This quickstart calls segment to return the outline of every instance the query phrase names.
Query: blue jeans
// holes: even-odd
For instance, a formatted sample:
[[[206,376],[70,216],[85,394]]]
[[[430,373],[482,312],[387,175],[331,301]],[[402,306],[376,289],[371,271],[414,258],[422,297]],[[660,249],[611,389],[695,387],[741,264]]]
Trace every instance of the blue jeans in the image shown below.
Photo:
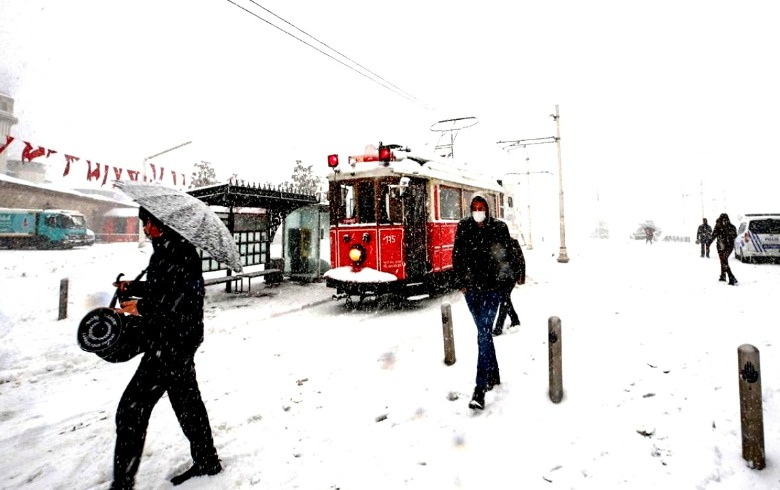
[[[478,356],[476,382],[477,387],[486,389],[489,377],[497,376],[499,372],[492,332],[492,328],[501,299],[501,294],[497,291],[466,291],[465,300],[477,326]]]

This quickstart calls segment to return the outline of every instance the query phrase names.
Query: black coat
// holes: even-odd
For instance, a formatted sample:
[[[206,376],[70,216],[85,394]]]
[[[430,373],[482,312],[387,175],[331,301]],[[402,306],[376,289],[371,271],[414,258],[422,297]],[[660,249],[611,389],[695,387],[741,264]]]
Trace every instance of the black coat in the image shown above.
[[[203,309],[205,289],[201,268],[201,260],[194,246],[179,236],[169,231],[162,236],[151,241],[154,249],[146,271],[147,280],[130,283],[127,291],[130,295],[138,297],[137,308],[153,339],[153,343],[164,352],[168,350],[182,350],[194,352],[203,340]]]
[[[707,224],[700,224],[697,230],[697,240],[702,243],[707,243],[711,242],[712,238],[712,228]]]
[[[728,221],[724,221],[718,220],[712,234],[712,239],[717,241],[717,248],[722,251],[727,250],[733,250],[734,246],[734,241],[737,236],[736,227]]]
[[[501,291],[511,287],[515,281],[515,271],[512,270],[511,261],[508,253],[510,249],[510,237],[507,225],[503,222],[491,217],[486,218],[483,226],[478,226],[471,216],[459,222],[455,236],[453,252],[453,266],[456,277],[456,287],[469,290],[486,291],[490,290]]]

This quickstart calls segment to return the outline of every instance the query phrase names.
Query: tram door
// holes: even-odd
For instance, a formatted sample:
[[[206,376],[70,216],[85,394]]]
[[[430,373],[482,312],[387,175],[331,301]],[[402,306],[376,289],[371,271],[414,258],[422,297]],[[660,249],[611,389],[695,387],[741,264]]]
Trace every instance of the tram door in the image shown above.
[[[404,241],[406,260],[406,277],[411,280],[422,279],[428,270],[427,247],[427,232],[426,228],[427,222],[427,199],[426,182],[421,179],[411,179],[407,190],[404,194],[404,220],[405,236]]]

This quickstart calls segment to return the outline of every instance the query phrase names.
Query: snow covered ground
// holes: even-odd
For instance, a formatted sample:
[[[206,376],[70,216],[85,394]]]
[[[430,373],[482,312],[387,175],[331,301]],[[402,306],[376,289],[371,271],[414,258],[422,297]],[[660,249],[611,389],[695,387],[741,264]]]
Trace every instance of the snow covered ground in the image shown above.
[[[461,294],[452,293],[402,308],[381,301],[350,310],[331,300],[323,283],[254,287],[251,295],[226,295],[219,285],[209,288],[206,309],[206,339],[196,358],[199,380],[225,470],[218,476],[190,480],[181,489],[575,489],[767,489],[780,487],[780,439],[777,293],[780,289],[780,265],[731,263],[740,284],[734,288],[718,281],[718,258],[701,259],[695,244],[607,240],[569,244],[569,264],[556,263],[557,248],[526,251],[529,282],[512,293],[523,324],[517,331],[495,339],[503,384],[488,394],[486,411],[475,413],[467,408],[476,370],[476,332]],[[0,251],[0,489],[106,489],[110,483],[115,407],[139,360],[113,365],[78,349],[75,333],[79,319],[91,308],[107,305],[113,292],[110,284],[120,271],[133,278],[146,264],[152,248],[131,244],[102,244],[68,251]],[[767,467],[762,471],[750,469],[742,458],[738,386],[737,347],[748,342],[761,352]],[[190,465],[188,446],[165,396],[153,413],[136,487],[140,489],[170,489],[169,478]],[[547,321],[552,314],[562,319],[564,400],[554,405],[547,396]],[[457,363],[444,365],[440,306],[444,301],[452,304]],[[70,280],[69,319],[57,321],[59,283],[66,276]]]

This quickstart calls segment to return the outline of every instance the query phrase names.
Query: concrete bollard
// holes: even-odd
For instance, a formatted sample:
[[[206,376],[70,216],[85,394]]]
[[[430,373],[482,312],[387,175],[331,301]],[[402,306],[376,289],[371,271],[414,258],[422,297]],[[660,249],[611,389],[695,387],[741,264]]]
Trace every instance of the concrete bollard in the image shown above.
[[[441,308],[441,309],[444,345],[444,363],[449,366],[456,362],[454,342],[453,326],[451,310],[451,306],[448,302],[443,302]]]
[[[59,298],[59,307],[58,320],[62,320],[67,318],[68,289],[69,285],[69,278],[61,279],[60,285]]]
[[[742,456],[748,463],[750,467],[759,470],[765,468],[765,453],[763,423],[762,396],[760,369],[760,358],[758,348],[748,344],[743,344],[738,349],[738,364],[740,407],[742,438]]]
[[[548,341],[549,363],[549,397],[553,403],[559,403],[563,397],[562,370],[562,351],[561,320],[557,317],[553,316],[548,319]]]

